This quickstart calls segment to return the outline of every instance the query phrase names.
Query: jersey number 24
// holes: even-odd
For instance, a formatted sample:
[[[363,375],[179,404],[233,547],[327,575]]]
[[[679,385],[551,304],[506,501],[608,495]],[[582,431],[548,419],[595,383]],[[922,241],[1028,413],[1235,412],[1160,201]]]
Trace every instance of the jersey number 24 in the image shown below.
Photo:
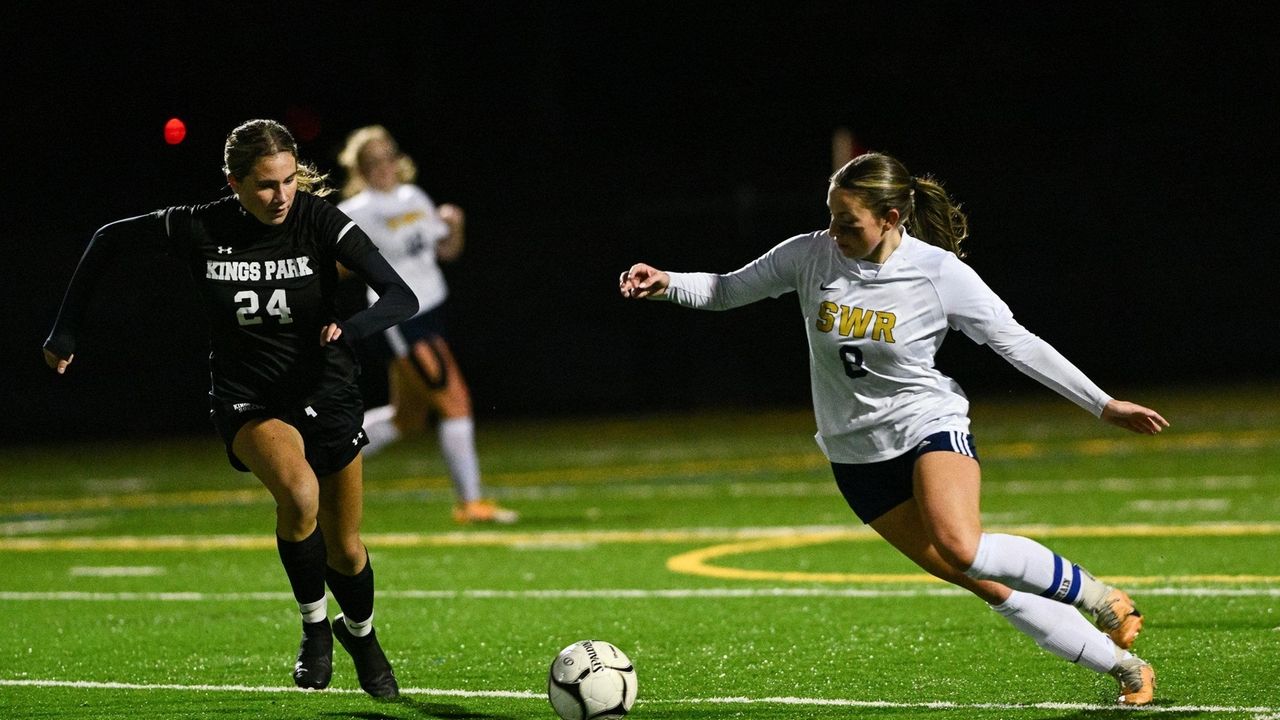
[[[233,298],[239,307],[236,312],[238,323],[242,326],[256,325],[263,323],[263,317],[257,313],[261,307],[258,292],[250,290],[239,291]],[[288,324],[292,322],[291,312],[288,306],[286,293],[285,289],[274,289],[267,300],[265,310],[267,314],[277,317],[280,324]]]

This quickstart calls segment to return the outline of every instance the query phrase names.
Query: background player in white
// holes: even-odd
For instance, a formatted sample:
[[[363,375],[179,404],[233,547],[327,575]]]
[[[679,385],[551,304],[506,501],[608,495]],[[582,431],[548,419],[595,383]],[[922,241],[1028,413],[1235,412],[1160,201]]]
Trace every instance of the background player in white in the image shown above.
[[[791,238],[740,270],[726,274],[664,272],[641,262],[620,275],[620,292],[627,298],[663,298],[687,307],[721,310],[796,291],[807,327],[818,443],[831,462],[837,484],[855,513],[905,555],[933,575],[973,592],[1048,652],[1119,679],[1121,704],[1142,705],[1153,699],[1155,675],[1151,666],[1130,652],[1143,620],[1127,594],[1103,583],[1030,538],[983,532],[979,513],[980,469],[969,425],[968,402],[957,384],[934,368],[934,357],[950,327],[991,348],[1019,369],[1109,423],[1144,435],[1158,433],[1169,424],[1154,410],[1111,398],[1048,344],[1022,327],[1005,305],[960,258],[960,243],[967,235],[967,219],[936,180],[912,177],[898,160],[870,152],[847,163],[832,176],[827,197],[832,220],[828,229]],[[1096,630],[1072,605],[1094,616]]]
[[[302,637],[293,671],[294,683],[310,690],[327,688],[332,676],[332,640],[336,636],[353,658],[361,687],[377,698],[397,697],[399,684],[373,630],[374,575],[360,532],[363,513],[361,403],[352,342],[409,317],[417,306],[412,292],[353,221],[319,196],[329,192],[315,168],[299,161],[297,145],[287,129],[273,120],[251,120],[232,130],[225,143],[223,169],[232,194],[211,203],[170,208],[108,224],[95,233],[76,270],[44,350],[45,361],[61,375],[73,361],[79,329],[94,287],[108,263],[119,257],[134,260],[167,253],[189,268],[210,324],[211,415],[234,468],[253,472],[275,499],[277,548],[301,614]],[[336,317],[334,291],[339,261],[377,290],[377,302],[345,319]],[[330,625],[327,616],[326,584],[343,611]]]
[[[447,203],[437,207],[423,190],[414,184],[416,168],[384,127],[375,125],[358,129],[350,135],[338,159],[348,173],[340,208],[358,222],[419,297],[420,309],[414,317],[385,332],[395,357],[388,369],[390,404],[367,411],[363,425],[370,439],[364,454],[371,454],[400,438],[406,432],[426,431],[431,411],[438,415],[437,437],[457,499],[452,515],[458,523],[486,522],[513,523],[519,515],[485,497],[474,439],[474,423],[468,386],[447,342],[446,315],[447,286],[438,261],[449,262],[461,255],[465,239],[465,216],[459,207]]]

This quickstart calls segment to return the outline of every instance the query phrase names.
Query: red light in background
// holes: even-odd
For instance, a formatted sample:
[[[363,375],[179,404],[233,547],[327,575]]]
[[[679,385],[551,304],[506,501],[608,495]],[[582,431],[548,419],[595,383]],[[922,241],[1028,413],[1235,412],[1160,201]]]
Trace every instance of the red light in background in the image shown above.
[[[175,117],[168,120],[164,126],[164,138],[166,143],[170,145],[176,145],[182,142],[186,134],[186,127],[184,123],[181,119]]]

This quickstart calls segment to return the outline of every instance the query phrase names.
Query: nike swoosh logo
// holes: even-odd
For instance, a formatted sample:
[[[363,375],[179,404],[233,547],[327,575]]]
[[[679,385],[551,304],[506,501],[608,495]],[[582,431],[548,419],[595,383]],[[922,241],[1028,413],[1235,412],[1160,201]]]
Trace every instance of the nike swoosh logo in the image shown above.
[[[819,290],[823,292],[827,292],[839,289],[834,285],[829,287],[820,283]]]

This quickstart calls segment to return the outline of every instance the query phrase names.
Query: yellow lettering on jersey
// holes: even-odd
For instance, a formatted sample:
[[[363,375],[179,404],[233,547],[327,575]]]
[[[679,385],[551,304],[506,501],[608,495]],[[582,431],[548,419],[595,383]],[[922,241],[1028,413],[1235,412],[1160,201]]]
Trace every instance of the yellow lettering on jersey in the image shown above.
[[[896,321],[896,314],[884,311],[876,311],[876,323],[871,335],[871,340],[881,340],[888,343],[895,343],[892,332]]]
[[[827,301],[820,302],[816,327],[822,332],[830,332],[834,326],[834,314],[840,310],[839,306],[834,303]]]
[[[876,311],[872,310],[865,310],[857,307],[841,306],[841,312],[840,335],[847,337],[864,337],[869,324]]]
[[[837,304],[829,301],[822,301],[819,305],[815,327],[822,332],[832,332],[835,328],[835,314],[840,313],[839,334],[846,337],[862,338],[867,336],[868,328],[871,328],[870,339],[890,343],[895,343],[893,333],[896,323],[896,315],[891,312],[866,309]],[[872,327],[872,319],[876,321]]]
[[[397,216],[393,217],[387,220],[387,224],[388,228],[394,230],[406,225],[411,224],[421,219],[425,216],[425,212],[419,210],[410,212]]]

